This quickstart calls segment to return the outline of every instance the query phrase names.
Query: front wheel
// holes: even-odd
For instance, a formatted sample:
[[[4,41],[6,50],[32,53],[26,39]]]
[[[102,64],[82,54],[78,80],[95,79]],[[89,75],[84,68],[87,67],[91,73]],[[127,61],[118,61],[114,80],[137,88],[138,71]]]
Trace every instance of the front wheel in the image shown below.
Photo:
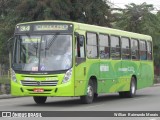
[[[36,103],[39,104],[44,104],[46,101],[47,97],[34,96],[33,98]]]
[[[94,96],[94,85],[92,81],[90,80],[88,85],[87,88],[87,94],[85,96],[81,96],[80,98],[82,103],[89,104],[93,102]]]
[[[136,81],[134,77],[132,77],[131,80],[130,87],[130,91],[119,92],[120,97],[126,97],[131,98],[135,96],[137,87],[136,85]]]

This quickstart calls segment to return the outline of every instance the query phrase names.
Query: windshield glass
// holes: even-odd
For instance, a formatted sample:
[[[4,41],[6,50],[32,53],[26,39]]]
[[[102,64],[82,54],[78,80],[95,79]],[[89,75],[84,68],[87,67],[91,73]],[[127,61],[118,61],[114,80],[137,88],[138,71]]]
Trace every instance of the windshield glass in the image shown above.
[[[34,35],[28,36],[30,35],[26,35],[22,36],[16,36],[15,41],[14,55],[13,64],[13,68],[14,70],[27,71],[49,71],[66,70],[70,68],[71,68],[72,62],[72,36],[70,35]]]

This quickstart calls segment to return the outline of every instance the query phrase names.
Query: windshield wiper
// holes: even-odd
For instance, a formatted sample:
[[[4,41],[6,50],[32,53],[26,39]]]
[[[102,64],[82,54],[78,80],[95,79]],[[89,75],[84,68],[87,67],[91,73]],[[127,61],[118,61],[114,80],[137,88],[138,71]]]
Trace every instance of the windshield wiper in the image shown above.
[[[45,50],[48,50],[52,45],[56,39],[59,33],[57,33],[54,35],[53,36],[50,40],[52,41],[48,44],[48,47],[46,44]],[[47,42],[46,41],[46,43],[47,43]]]

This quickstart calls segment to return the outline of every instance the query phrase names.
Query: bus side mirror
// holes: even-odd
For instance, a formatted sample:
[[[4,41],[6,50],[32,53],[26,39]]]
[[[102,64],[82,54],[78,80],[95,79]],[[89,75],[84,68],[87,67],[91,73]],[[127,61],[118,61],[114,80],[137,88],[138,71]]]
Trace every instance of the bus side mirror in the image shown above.
[[[83,46],[84,42],[84,36],[83,35],[79,35],[78,38],[78,42],[80,46]]]

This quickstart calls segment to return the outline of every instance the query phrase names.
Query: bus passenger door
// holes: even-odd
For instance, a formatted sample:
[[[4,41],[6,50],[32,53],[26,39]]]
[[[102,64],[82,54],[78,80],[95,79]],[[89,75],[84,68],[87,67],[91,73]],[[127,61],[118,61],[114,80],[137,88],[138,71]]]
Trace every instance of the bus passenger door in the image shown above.
[[[75,84],[75,96],[77,96],[84,95],[86,83],[86,65],[85,50],[85,32],[83,31],[77,30],[79,31],[76,31],[75,43],[74,46],[75,62],[75,72],[74,70],[75,76],[75,80],[74,78],[75,82],[74,80]]]

